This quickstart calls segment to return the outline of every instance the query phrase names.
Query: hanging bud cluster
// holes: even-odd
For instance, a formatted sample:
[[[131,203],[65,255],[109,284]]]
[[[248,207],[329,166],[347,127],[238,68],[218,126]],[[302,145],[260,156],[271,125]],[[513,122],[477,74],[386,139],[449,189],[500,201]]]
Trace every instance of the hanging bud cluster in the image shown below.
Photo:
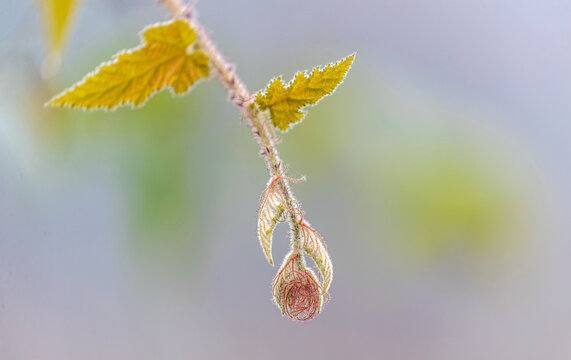
[[[273,177],[262,194],[258,222],[258,235],[260,243],[269,262],[273,265],[273,260],[271,254],[272,234],[278,222],[283,221],[284,216],[287,212],[292,233],[291,244],[291,251],[285,259],[283,264],[273,282],[273,291],[274,301],[280,308],[282,313],[295,320],[303,321],[312,319],[320,312],[332,279],[332,265],[324,242],[320,234],[310,226],[299,209],[291,209],[286,206],[282,193],[277,185],[278,180],[300,181],[284,177],[285,169],[281,174]],[[306,266],[303,254],[304,252],[314,260],[319,276]]]

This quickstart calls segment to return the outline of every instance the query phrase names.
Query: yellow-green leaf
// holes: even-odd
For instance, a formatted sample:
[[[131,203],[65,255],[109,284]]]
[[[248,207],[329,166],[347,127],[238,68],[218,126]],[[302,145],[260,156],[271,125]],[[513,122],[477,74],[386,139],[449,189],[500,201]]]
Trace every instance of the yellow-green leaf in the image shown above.
[[[198,79],[209,76],[209,57],[200,50],[194,50],[192,45],[197,36],[186,20],[180,19],[171,22],[150,26],[142,32],[143,43],[140,47],[119,53],[111,62],[103,64],[80,82],[49,101],[47,105],[61,105],[88,109],[97,108],[112,109],[122,104],[142,105],[152,94],[166,87],[170,88],[173,93],[180,94],[186,92]]]
[[[305,106],[315,104],[324,97],[332,93],[343,80],[353,61],[355,53],[335,63],[329,64],[323,68],[315,67],[310,74],[303,72],[298,72],[290,82],[285,87],[281,77],[274,78],[267,87],[264,92],[260,91],[256,97],[256,102],[262,111],[269,109],[272,124],[282,130],[286,130],[292,125],[302,120],[305,115],[303,109]]]

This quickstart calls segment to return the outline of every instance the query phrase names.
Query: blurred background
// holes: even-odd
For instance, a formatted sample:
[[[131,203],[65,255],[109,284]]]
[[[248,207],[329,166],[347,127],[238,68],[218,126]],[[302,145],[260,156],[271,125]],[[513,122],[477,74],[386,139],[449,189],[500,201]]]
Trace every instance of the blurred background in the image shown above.
[[[251,90],[261,89],[278,73],[288,81],[296,71],[334,61],[356,51],[358,55],[345,83],[334,94],[310,110],[305,120],[283,136],[279,149],[292,177],[307,176],[307,182],[293,185],[310,222],[324,235],[335,267],[330,301],[315,320],[300,324],[283,317],[271,300],[271,282],[277,269],[269,266],[256,239],[257,202],[269,176],[249,131],[217,81],[204,81],[185,97],[173,98],[168,91],[156,95],[141,109],[122,108],[114,112],[86,112],[42,107],[45,102],[121,50],[139,45],[138,32],[146,25],[169,17],[153,0],[83,0],[68,17],[63,10],[50,15],[49,1],[3,0],[0,4],[0,359],[289,359],[293,357],[343,359],[571,359],[571,232],[569,228],[571,165],[571,4],[567,1],[477,0],[325,1],[321,0],[253,1],[201,0],[196,4],[201,20]],[[288,248],[288,228],[281,224],[274,235],[274,257],[279,264]],[[49,22],[69,18],[66,27]]]

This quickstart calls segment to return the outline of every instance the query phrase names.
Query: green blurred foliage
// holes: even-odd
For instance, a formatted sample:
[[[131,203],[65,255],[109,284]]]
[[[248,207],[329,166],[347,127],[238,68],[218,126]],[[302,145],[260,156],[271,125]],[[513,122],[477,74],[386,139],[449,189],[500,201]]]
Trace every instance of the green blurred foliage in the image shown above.
[[[413,139],[408,138],[394,144],[374,165],[375,174],[371,178],[371,186],[377,190],[389,217],[397,224],[399,232],[403,233],[413,251],[433,255],[462,250],[469,254],[495,251],[501,246],[505,228],[513,224],[516,211],[513,191],[497,177],[492,164],[475,148],[471,148],[461,141],[423,138]]]
[[[102,155],[105,159],[105,165],[117,168],[115,173],[123,188],[130,226],[130,236],[143,251],[155,254],[165,253],[169,256],[188,253],[200,237],[202,229],[200,225],[201,220],[200,201],[195,201],[197,189],[195,182],[197,172],[196,161],[204,144],[201,135],[207,125],[205,115],[211,103],[210,88],[199,88],[193,90],[192,96],[175,97],[168,91],[164,91],[151,98],[143,108],[133,109],[126,107],[113,112],[44,108],[35,110],[42,116],[29,118],[34,120],[34,128],[40,144],[44,147],[45,156],[61,166],[73,168],[76,159],[83,161],[97,161]],[[53,93],[51,88],[44,91]]]
[[[365,215],[380,227],[377,240],[392,242],[414,258],[436,260],[460,254],[473,259],[495,257],[511,249],[526,227],[523,220],[529,211],[530,203],[521,183],[522,169],[518,161],[519,155],[513,153],[503,139],[476,126],[462,114],[457,114],[448,119],[429,118],[419,122],[413,117],[402,117],[402,124],[381,121],[386,128],[375,147],[366,151],[365,160],[359,163],[363,187],[359,197],[367,204],[368,214]]]

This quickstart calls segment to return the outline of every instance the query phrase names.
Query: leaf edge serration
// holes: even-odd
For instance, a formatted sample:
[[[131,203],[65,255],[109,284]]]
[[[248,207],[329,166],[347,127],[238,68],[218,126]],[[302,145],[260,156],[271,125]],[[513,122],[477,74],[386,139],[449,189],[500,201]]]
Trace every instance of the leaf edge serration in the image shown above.
[[[290,89],[297,77],[303,75],[305,79],[310,79],[311,74],[316,70],[322,73],[328,67],[333,66],[337,66],[345,61],[350,60],[350,62],[345,72],[342,77],[331,91],[323,95],[317,100],[315,102],[307,103],[297,108],[296,112],[298,112],[303,115],[296,121],[289,122],[287,127],[283,128],[276,124],[274,119],[270,116],[271,124],[277,129],[284,133],[287,132],[295,126],[303,121],[306,117],[308,108],[317,105],[320,101],[334,93],[345,80],[353,65],[357,53],[356,51],[335,62],[332,62],[325,65],[315,67],[310,70],[300,71],[296,72],[290,81],[284,84],[283,75],[279,75],[271,79],[265,87],[257,92],[255,97],[255,101],[261,111],[270,110],[271,106],[266,106],[264,100],[267,96],[268,89],[272,86],[273,82],[278,80],[283,84],[283,89],[286,90]]]

